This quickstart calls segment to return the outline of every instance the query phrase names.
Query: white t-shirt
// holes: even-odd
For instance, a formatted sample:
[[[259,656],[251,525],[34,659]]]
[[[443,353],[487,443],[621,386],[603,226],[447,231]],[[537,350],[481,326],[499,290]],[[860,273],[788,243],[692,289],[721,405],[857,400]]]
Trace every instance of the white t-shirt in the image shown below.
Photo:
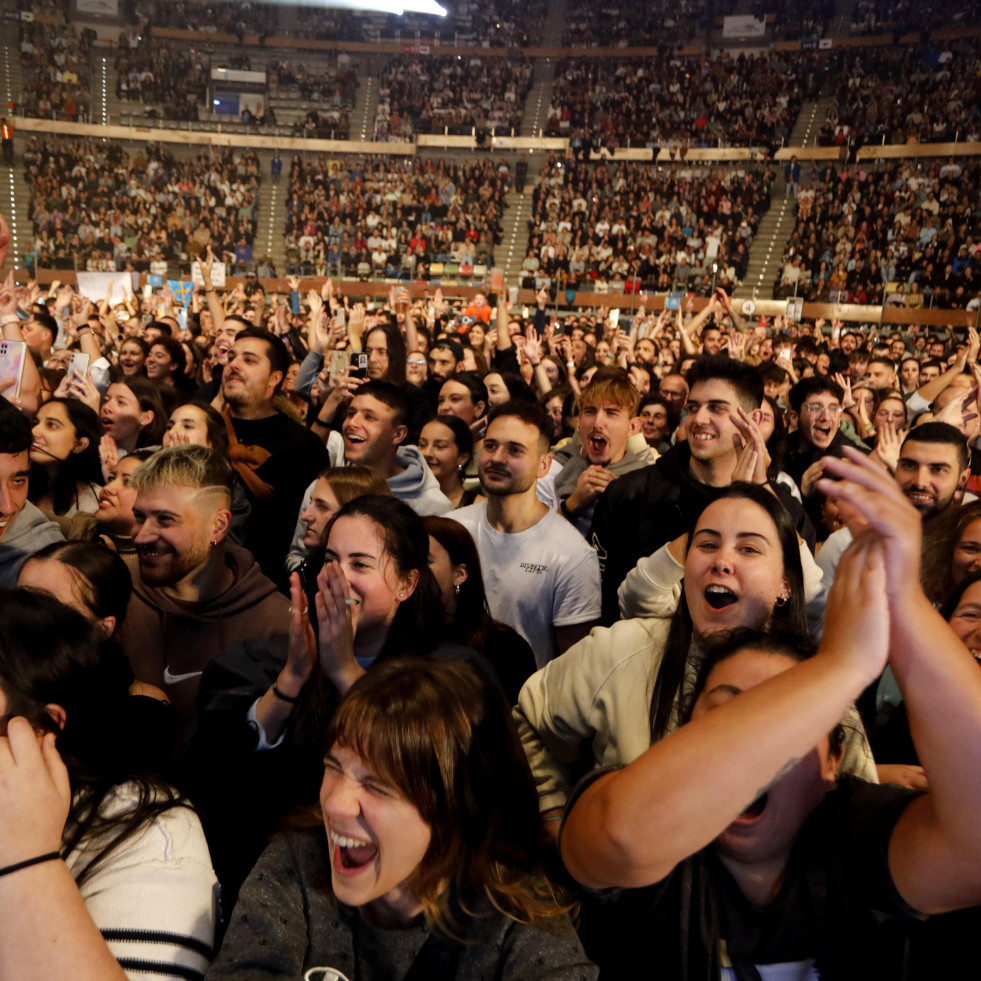
[[[538,666],[542,667],[556,655],[553,628],[597,620],[601,613],[600,574],[596,553],[570,523],[554,511],[548,511],[539,522],[526,531],[512,534],[496,531],[488,522],[486,501],[446,514],[465,526],[476,541],[486,593],[492,616],[514,628],[528,641],[535,655]]]

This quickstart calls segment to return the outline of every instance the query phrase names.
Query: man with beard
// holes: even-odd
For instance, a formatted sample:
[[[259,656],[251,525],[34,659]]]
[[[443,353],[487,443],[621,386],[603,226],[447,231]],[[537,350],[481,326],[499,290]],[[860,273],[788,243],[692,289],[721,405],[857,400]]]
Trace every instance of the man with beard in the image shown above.
[[[245,538],[245,545],[253,554],[266,575],[278,582],[282,579],[285,561],[305,490],[330,461],[325,445],[309,430],[277,410],[274,401],[289,366],[289,356],[282,340],[270,332],[257,328],[248,328],[238,333],[228,356],[228,363],[222,375],[221,392],[229,438],[232,465],[244,483],[252,511]]]
[[[551,424],[546,410],[538,404],[515,401],[504,403],[492,411],[477,470],[487,500],[447,514],[468,528],[476,543],[491,615],[517,630],[530,643],[539,668],[587,634],[600,616],[600,582],[597,555],[564,517],[548,508],[536,496],[537,481],[548,473]]]
[[[211,658],[239,641],[270,638],[289,630],[289,601],[277,591],[247,550],[226,542],[231,517],[232,469],[216,452],[196,445],[183,445],[159,451],[134,472],[130,481],[137,494],[133,507],[135,556],[126,556],[135,585],[125,621],[116,635],[131,663],[136,679],[164,690],[183,724],[190,722],[202,672]]]
[[[948,509],[960,506],[970,473],[967,439],[953,426],[940,422],[930,422],[915,428],[907,435],[900,449],[895,478],[903,492],[920,514],[923,521],[927,522]],[[852,532],[847,527],[834,532],[828,539],[818,554],[817,563],[822,570],[824,584],[830,588],[839,559],[852,540]]]

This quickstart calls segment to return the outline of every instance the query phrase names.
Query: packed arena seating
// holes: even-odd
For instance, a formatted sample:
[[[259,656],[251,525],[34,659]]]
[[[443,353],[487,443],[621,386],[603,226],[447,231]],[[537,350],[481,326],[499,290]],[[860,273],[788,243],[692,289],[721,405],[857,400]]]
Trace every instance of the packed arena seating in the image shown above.
[[[867,35],[897,33],[912,33],[933,30],[939,26],[948,27],[960,27],[978,24],[981,20],[981,11],[973,0],[956,0],[943,6],[943,19],[942,26],[938,21],[936,9],[910,0],[857,0],[852,14],[851,33],[855,35]]]
[[[981,120],[977,109],[981,95],[978,67],[981,62],[981,44],[976,40],[962,40],[941,46],[873,48],[843,53],[837,57],[832,76],[836,81],[833,100],[819,138],[824,145],[847,144],[856,147],[865,144],[919,142],[973,141],[981,138]]]
[[[801,3],[796,0],[767,0],[765,7],[767,13],[772,13],[774,17],[773,37],[779,40],[795,40],[803,38],[823,37],[827,34],[837,9],[836,0],[822,0],[812,3]]]
[[[661,43],[680,44],[705,34],[709,25],[709,5],[707,0],[682,0],[676,3],[669,0],[646,2],[642,0],[614,0],[600,4],[592,3],[587,0],[574,0],[568,5],[567,15],[568,23],[562,35],[562,45],[568,47],[591,46],[639,46]],[[721,13],[716,6],[715,13]]]
[[[448,0],[443,4],[447,9],[447,17],[407,13],[400,15],[374,11],[357,11],[342,9],[316,9],[306,5],[235,3],[225,0],[210,3],[162,0],[156,0],[142,9],[140,14],[155,25],[200,31],[264,35],[294,33],[300,28],[305,37],[327,40],[372,41],[438,36],[445,42],[503,47],[527,46],[540,40],[545,8],[543,0],[528,3],[520,0]]]
[[[981,229],[973,204],[981,174],[981,163],[950,160],[906,160],[815,168],[802,178],[796,225],[786,248],[778,295],[789,295],[796,282],[798,294],[809,298],[848,302],[890,303],[903,306],[925,305],[962,307],[977,291],[981,276],[981,259],[976,255]]]
[[[500,242],[500,218],[508,182],[495,161],[458,161],[414,158],[411,162],[389,157],[322,157],[313,165],[294,159],[290,168],[286,230],[287,272],[309,274],[320,269],[366,278],[370,275],[396,276],[411,273],[417,278],[426,278],[432,264],[492,265],[495,246]]]
[[[451,134],[469,134],[473,128],[520,129],[525,100],[531,77],[531,62],[521,57],[499,58],[482,58],[474,56],[420,57],[396,57],[385,66],[382,74],[373,138],[380,140],[404,140],[416,133],[430,133],[447,131]]]
[[[32,252],[40,267],[75,269],[132,269],[146,271],[154,261],[185,260],[196,256],[209,244],[216,256],[236,261],[236,247],[250,250],[255,236],[259,175],[259,161],[250,150],[237,156],[230,150],[201,151],[194,157],[176,158],[166,146],[147,144],[131,154],[115,143],[32,137],[23,156],[31,189],[30,214],[34,232]]]
[[[22,103],[19,110],[22,114],[41,118],[71,121],[87,121],[91,103],[91,49],[96,34],[91,28],[79,29],[70,25],[53,26],[45,23],[21,21],[19,45],[23,82]]]
[[[557,64],[547,133],[571,137],[581,144],[613,146],[658,146],[678,141],[704,145],[777,145],[790,134],[809,85],[812,81],[814,57],[773,53],[756,56],[724,52],[711,58],[680,56],[651,59],[604,60],[579,58],[563,59]]]
[[[115,62],[116,90],[119,100],[159,105],[161,118],[182,121],[197,120],[206,102],[208,82],[207,58],[200,52],[192,51],[185,45],[154,39],[145,33],[135,46],[121,44],[121,53]]]
[[[571,163],[553,158],[543,167],[533,194],[533,216],[525,268],[527,282],[547,276],[562,288],[587,288],[596,281],[636,283],[647,289],[693,289],[704,293],[711,283],[715,264],[716,285],[737,280],[745,274],[749,246],[769,203],[770,169],[764,166],[700,167],[677,165],[656,168],[642,164]]]
[[[207,2],[196,0],[152,0],[151,4],[142,4],[138,12],[151,25],[206,32],[227,32],[241,35],[246,33],[264,35],[275,34],[279,25],[279,7],[275,4],[249,3],[236,3],[225,0],[214,0]]]

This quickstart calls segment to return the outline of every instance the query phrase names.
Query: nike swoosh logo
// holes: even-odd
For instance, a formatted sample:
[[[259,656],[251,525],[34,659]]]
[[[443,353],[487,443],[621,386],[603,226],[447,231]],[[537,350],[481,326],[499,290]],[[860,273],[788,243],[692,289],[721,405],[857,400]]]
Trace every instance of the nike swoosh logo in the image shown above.
[[[180,674],[172,674],[167,666],[164,670],[164,682],[169,685],[176,684],[189,679],[198,677],[202,675],[203,671],[198,671]]]

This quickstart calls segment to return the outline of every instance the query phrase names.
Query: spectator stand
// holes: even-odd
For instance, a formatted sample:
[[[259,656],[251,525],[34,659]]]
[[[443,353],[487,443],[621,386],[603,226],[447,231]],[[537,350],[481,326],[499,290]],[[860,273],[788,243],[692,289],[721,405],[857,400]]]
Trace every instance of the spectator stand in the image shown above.
[[[162,272],[166,273],[170,265],[189,264],[209,245],[216,255],[241,272],[247,271],[257,226],[259,199],[259,162],[254,152],[184,150],[180,157],[162,144],[147,143],[128,152],[119,144],[106,141],[57,139],[31,139],[23,156],[30,188],[29,213],[34,235],[29,248],[38,266],[62,270]]]
[[[462,135],[478,130],[511,132],[513,136],[520,128],[532,72],[531,62],[519,54],[506,58],[483,58],[473,55],[395,57],[386,64],[381,72],[378,102],[374,123],[374,140],[410,140],[416,133]]]
[[[973,204],[981,174],[981,162],[976,155],[981,151],[981,144],[957,145],[959,156],[934,157],[939,149],[951,150],[951,146],[921,147],[919,156],[901,156],[904,147],[865,148],[855,164],[809,166],[798,201],[795,227],[784,251],[784,268],[775,289],[775,296],[797,295],[816,300],[877,303],[913,309],[936,307],[965,309],[981,291],[981,221]]]
[[[761,217],[769,206],[772,169],[767,163],[750,160],[718,164],[683,161],[655,167],[637,162],[612,161],[594,164],[567,158],[548,158],[535,185],[522,286],[539,288],[555,284],[559,290],[594,287],[598,290],[693,290],[705,296],[719,285],[730,291],[746,273],[749,251]]]

